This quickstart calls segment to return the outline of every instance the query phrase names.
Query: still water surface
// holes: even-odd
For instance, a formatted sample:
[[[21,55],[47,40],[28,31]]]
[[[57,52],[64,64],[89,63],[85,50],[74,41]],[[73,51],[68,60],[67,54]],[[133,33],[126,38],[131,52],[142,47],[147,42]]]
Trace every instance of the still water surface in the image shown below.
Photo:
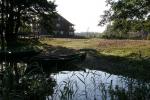
[[[40,68],[38,63],[32,63],[32,68],[27,71],[28,67],[31,67],[31,64],[20,62],[21,63],[11,64],[7,64],[12,66],[14,67],[8,67],[7,68],[6,63],[1,64],[1,69],[3,64],[3,69],[6,74],[4,79],[0,81],[0,85],[2,89],[8,87],[4,84],[2,84],[6,82],[6,83],[10,82],[8,77],[11,72],[11,77],[14,73],[14,78],[16,76],[16,72],[13,68],[18,67],[18,73],[20,73],[18,78],[19,82],[18,84],[22,86],[23,87],[20,87],[21,94],[16,94],[20,96],[18,100],[24,100],[22,99],[29,100],[150,100],[150,82],[145,81],[122,76],[120,75],[115,75],[111,74],[99,70],[95,70],[85,69],[75,66],[69,65],[61,67],[63,66],[44,66],[40,65]],[[13,85],[13,89],[11,86],[11,92],[15,94],[17,89],[18,92],[18,88],[16,89]],[[39,97],[43,96],[45,97],[39,98],[36,96],[40,96]],[[5,77],[8,80],[4,81]],[[14,97],[16,98],[11,100],[14,100],[18,97]],[[2,99],[3,97],[3,92],[2,94]],[[30,96],[30,98],[27,97]],[[13,81],[15,80],[10,80]],[[29,94],[34,94],[32,95]]]
[[[56,74],[51,74],[50,78],[51,77],[52,77],[56,80],[57,84],[55,88],[54,94],[48,98],[50,98],[56,100],[62,99],[67,100],[65,99],[72,100],[128,100],[126,99],[133,100],[133,99],[140,100],[149,100],[150,98],[150,83],[148,83],[138,80],[121,76],[113,75],[112,75],[108,73],[96,70],[91,70],[87,69],[84,71],[63,71],[59,72]]]

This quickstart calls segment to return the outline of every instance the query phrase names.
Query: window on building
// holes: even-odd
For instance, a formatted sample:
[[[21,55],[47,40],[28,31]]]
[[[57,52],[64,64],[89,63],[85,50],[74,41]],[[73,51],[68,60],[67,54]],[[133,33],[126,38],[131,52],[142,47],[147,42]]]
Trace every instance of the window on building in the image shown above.
[[[62,31],[60,31],[60,33],[62,36],[64,32]]]
[[[58,21],[61,21],[61,19],[62,18],[58,17]]]
[[[56,27],[60,27],[60,24],[58,23],[57,22]]]

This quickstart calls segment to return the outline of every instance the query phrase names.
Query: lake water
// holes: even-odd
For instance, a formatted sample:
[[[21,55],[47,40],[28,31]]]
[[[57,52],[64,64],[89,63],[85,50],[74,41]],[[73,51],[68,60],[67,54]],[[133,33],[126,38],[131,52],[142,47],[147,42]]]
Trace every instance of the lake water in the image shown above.
[[[46,66],[39,67],[39,64],[35,62],[36,63],[32,63],[32,64],[32,68],[28,71],[26,71],[28,67],[30,67],[31,65],[26,63],[9,64],[7,65],[10,65],[14,67],[6,67],[6,63],[3,63],[3,69],[7,72],[5,77],[9,76],[9,73],[14,74],[14,78],[16,77],[16,73],[14,69],[11,68],[15,67],[16,66],[21,69],[19,69],[18,73],[20,73],[18,78],[19,82],[18,84],[25,84],[25,87],[29,87],[26,90],[23,85],[23,88],[20,88],[21,94],[16,94],[22,96],[22,94],[24,95],[27,100],[150,100],[150,82],[145,82],[147,81],[135,79],[118,75],[109,74],[109,73],[98,70],[93,70],[81,68],[72,65],[62,66],[64,65],[58,66],[51,66],[49,65],[45,67]],[[38,99],[34,97],[34,99],[28,98],[26,96],[30,95],[31,93],[35,94],[31,96],[44,96],[44,98],[38,98]],[[3,88],[3,84],[5,86],[2,82],[2,80],[0,80],[0,87]],[[7,83],[15,80],[12,80],[8,78],[6,82]],[[8,72],[6,70],[10,70],[11,69],[13,70]],[[13,88],[14,91],[17,88]],[[2,64],[0,67],[2,68]],[[21,99],[18,100],[22,100],[22,97]],[[0,95],[2,95],[1,92]],[[51,90],[46,90],[49,89]],[[11,93],[13,92],[12,90]],[[40,95],[37,94],[39,93]],[[14,100],[16,99],[11,99]]]
[[[105,72],[95,70],[91,70],[87,69],[84,71],[62,71],[55,74],[51,74],[50,77],[52,77],[56,80],[57,84],[55,88],[54,94],[52,96],[48,97],[53,100],[90,100],[128,100],[149,100],[150,98],[150,84],[139,80],[134,79],[121,76],[113,75],[110,74]]]

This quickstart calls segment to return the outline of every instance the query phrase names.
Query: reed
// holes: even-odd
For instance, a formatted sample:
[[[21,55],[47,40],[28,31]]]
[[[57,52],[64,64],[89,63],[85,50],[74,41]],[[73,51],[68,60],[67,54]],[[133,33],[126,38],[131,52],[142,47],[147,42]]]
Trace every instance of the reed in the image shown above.
[[[5,100],[32,100],[30,99],[37,100],[44,100],[47,96],[52,95],[53,91],[53,87],[55,86],[55,81],[51,78],[47,78],[46,75],[40,67],[38,67],[35,69],[34,69],[27,73],[26,70],[27,67],[26,64],[20,63],[9,63],[4,66],[6,68],[3,71],[3,77],[1,77],[0,82],[0,97],[1,97]]]

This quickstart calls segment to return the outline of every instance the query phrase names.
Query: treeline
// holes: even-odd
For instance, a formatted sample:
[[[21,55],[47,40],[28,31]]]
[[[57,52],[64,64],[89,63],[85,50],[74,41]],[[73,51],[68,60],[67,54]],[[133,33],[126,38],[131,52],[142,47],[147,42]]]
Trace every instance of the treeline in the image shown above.
[[[145,39],[149,39],[150,27],[150,0],[106,0],[107,5],[109,9],[105,10],[103,15],[101,15],[101,19],[99,23],[99,25],[104,25],[108,24],[108,25],[107,28],[104,33],[104,37],[109,38],[130,38]],[[109,24],[107,23],[111,23]]]
[[[115,21],[110,24],[108,24],[104,32],[103,33],[102,38],[113,39],[149,39],[150,41],[150,21],[128,21],[118,20],[120,21]]]

